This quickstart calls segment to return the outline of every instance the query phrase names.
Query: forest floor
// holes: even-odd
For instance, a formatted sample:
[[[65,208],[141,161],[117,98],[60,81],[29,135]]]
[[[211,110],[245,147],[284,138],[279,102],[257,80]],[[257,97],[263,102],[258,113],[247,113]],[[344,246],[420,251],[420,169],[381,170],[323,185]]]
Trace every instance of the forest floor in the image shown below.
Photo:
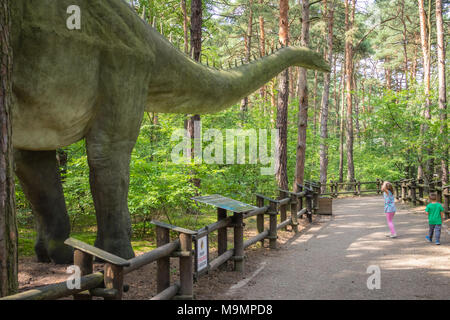
[[[384,237],[388,230],[383,211],[383,198],[373,197],[350,197],[333,201],[333,217],[317,216],[311,225],[304,219],[300,220],[300,232],[296,235],[289,231],[279,231],[278,247],[275,251],[267,248],[267,239],[264,248],[259,243],[246,250],[245,269],[243,273],[234,272],[232,262],[227,263],[225,270],[217,270],[203,276],[193,285],[196,299],[203,300],[226,299],[360,299],[449,299],[448,290],[450,283],[450,236],[447,232],[447,227],[443,228],[440,246],[424,241],[428,226],[423,207],[411,207],[407,205],[398,205],[398,211],[394,219],[398,238],[392,239]],[[38,263],[31,257],[20,258],[19,267],[19,279],[20,291],[67,280],[68,275],[66,271],[67,265],[59,265]],[[152,263],[136,271],[126,275],[124,282],[130,286],[130,290],[124,294],[124,299],[149,299],[156,294],[156,263]],[[381,289],[368,290],[367,281],[371,274],[366,271],[369,266],[379,266],[381,273]],[[178,280],[178,259],[171,258],[172,281]],[[257,233],[253,228],[248,228],[245,235],[247,239]],[[102,264],[95,264],[95,270],[102,270]],[[216,254],[212,249],[211,258]]]

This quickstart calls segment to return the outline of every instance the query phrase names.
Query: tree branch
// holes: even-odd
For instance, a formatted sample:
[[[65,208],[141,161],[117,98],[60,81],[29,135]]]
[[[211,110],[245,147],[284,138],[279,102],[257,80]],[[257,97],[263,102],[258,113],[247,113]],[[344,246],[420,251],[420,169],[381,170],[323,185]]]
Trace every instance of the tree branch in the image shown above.
[[[311,3],[309,3],[309,7],[310,7],[315,4],[321,2],[322,2],[322,0],[319,0],[315,1]]]
[[[376,25],[371,29],[362,37],[358,43],[354,48],[354,49],[356,52],[359,48],[361,44],[370,34],[371,33],[378,27],[383,24],[389,21],[393,20],[398,17],[399,13],[397,13],[397,15],[393,17],[387,19],[383,21]]]

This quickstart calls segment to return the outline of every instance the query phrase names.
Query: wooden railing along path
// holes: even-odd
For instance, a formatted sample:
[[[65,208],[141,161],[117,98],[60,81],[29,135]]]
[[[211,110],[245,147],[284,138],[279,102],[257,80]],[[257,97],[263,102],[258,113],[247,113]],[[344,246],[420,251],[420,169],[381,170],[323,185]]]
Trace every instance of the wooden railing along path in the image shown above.
[[[123,295],[129,288],[124,282],[124,275],[153,262],[157,261],[157,293],[151,300],[173,299],[194,299],[193,282],[203,275],[224,265],[227,261],[232,260],[234,264],[234,270],[240,272],[244,271],[244,250],[260,241],[269,240],[269,249],[277,248],[277,232],[290,226],[293,233],[298,233],[298,220],[305,215],[310,223],[313,215],[319,208],[319,187],[312,182],[307,186],[298,185],[300,191],[296,193],[285,190],[279,190],[279,199],[273,199],[256,193],[256,207],[220,196],[199,197],[194,200],[217,206],[217,221],[196,231],[186,229],[156,221],[151,222],[156,226],[157,248],[134,258],[126,260],[78,240],[70,238],[64,242],[74,248],[74,265],[78,267],[81,273],[80,284],[77,289],[70,289],[66,282],[62,282],[30,290],[2,298],[1,300],[50,300],[71,296],[78,301],[100,297],[107,299],[122,299]],[[199,267],[205,256],[199,256],[201,242],[205,240],[208,247],[207,236],[217,230],[217,257],[209,262],[209,249],[206,250],[206,260],[201,269]],[[258,234],[250,239],[244,241],[244,220],[255,216]],[[170,282],[170,257],[179,258],[179,281],[175,283]],[[105,262],[102,272],[93,272],[93,262],[95,257]],[[233,248],[228,248],[228,229],[233,229]],[[170,241],[170,231],[178,233],[178,239]],[[269,228],[265,229],[265,217],[268,216]],[[281,221],[277,224],[279,215]]]
[[[450,185],[443,186],[441,181],[432,181],[427,184],[424,183],[423,179],[405,179],[393,182],[394,189],[394,193],[397,200],[401,200],[403,203],[410,202],[414,205],[420,204],[425,206],[429,201],[428,197],[432,193],[437,194],[437,201],[443,205],[447,219],[450,215]]]

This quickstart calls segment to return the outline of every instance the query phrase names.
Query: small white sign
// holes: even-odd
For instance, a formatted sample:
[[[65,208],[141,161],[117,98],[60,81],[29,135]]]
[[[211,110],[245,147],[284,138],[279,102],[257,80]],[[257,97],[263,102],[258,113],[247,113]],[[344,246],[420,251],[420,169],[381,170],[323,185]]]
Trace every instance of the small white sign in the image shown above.
[[[197,242],[197,272],[201,271],[202,270],[208,266],[208,240],[207,235],[203,237],[198,239]]]

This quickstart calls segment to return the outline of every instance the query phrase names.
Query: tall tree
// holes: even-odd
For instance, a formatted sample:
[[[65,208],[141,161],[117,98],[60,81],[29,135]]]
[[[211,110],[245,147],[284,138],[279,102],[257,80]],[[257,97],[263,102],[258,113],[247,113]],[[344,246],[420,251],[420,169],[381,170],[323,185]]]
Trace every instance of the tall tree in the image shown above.
[[[440,158],[441,166],[441,179],[444,186],[448,181],[448,157],[449,153],[448,140],[447,115],[446,85],[445,64],[445,53],[444,30],[442,11],[442,0],[436,0],[436,15],[438,62],[439,95],[438,108],[439,106],[441,124],[440,131],[441,137],[443,138],[442,149]]]
[[[0,297],[14,293],[18,287],[18,282],[17,278],[18,272],[18,235],[15,211],[15,196],[13,164],[11,113],[12,101],[12,63],[11,27],[10,0],[0,0],[0,130],[1,134],[0,145]]]
[[[245,42],[245,59],[247,63],[250,61],[251,57],[252,33],[253,35],[253,0],[248,0],[248,13],[249,17],[248,19],[247,30],[244,38]],[[249,103],[248,97],[244,97],[241,102],[241,111],[244,111],[243,112],[247,111],[248,105],[248,101]]]
[[[188,15],[187,11],[186,0],[181,0],[181,6],[183,17],[183,28],[184,48],[184,52],[187,54],[189,54],[189,45],[188,26]]]
[[[296,158],[295,179],[293,189],[297,191],[297,184],[304,184],[304,175],[306,152],[307,125],[308,115],[308,99],[307,76],[307,70],[300,67],[299,72],[297,89],[299,98],[298,127],[298,134],[296,154]],[[309,46],[309,24],[310,26],[309,17],[309,0],[301,0],[302,14],[302,18],[301,41],[300,45],[307,47]]]
[[[347,135],[346,143],[347,153],[347,181],[355,181],[353,151],[354,132],[353,131],[353,56],[353,38],[350,34],[353,28],[355,11],[356,4],[356,0],[353,0],[351,4],[349,0],[345,0],[345,25],[346,31],[345,50],[346,90],[347,121],[346,131]]]
[[[323,91],[321,107],[320,132],[321,141],[320,146],[320,181],[323,186],[321,191],[325,193],[327,179],[328,159],[328,121],[330,80],[331,78],[330,73],[325,73],[324,78]],[[333,29],[334,7],[334,0],[331,0],[329,8],[327,8],[327,0],[323,0],[323,4],[324,10],[323,10],[327,23],[327,46],[326,50],[328,62],[332,65],[333,53]]]
[[[192,58],[196,61],[200,61],[202,48],[202,25],[203,21],[202,12],[202,0],[191,0],[191,26],[190,30],[191,46],[191,54]],[[194,140],[194,134],[195,122],[199,122],[201,120],[200,115],[196,114],[188,118],[186,122],[186,129],[191,141]],[[200,179],[196,178],[192,179],[194,185],[198,188],[200,187]],[[193,150],[190,155],[193,159],[195,156]]]
[[[339,129],[339,173],[339,177],[338,179],[341,184],[343,182],[344,168],[344,149],[345,127],[346,110],[345,105],[345,83],[346,71],[344,66],[346,59],[344,51],[344,59],[342,67],[340,89],[341,87],[341,109]]]
[[[424,80],[424,87],[425,103],[423,111],[423,116],[427,119],[431,119],[431,112],[430,87],[431,67],[430,58],[429,35],[430,30],[427,25],[427,17],[424,5],[424,0],[418,0],[419,9],[420,27],[420,35],[423,58]],[[422,147],[419,153],[418,178],[422,178],[429,179],[429,170],[431,168],[424,169],[424,160],[423,151]],[[425,124],[421,124],[421,133],[423,137],[428,129],[428,126]]]
[[[191,42],[191,54],[192,58],[196,61],[200,61],[200,59],[202,48],[202,21],[203,19],[202,0],[191,0],[191,26],[190,30]]]
[[[266,41],[265,36],[265,22],[264,17],[261,13],[259,16],[259,43],[260,55],[261,57],[265,56],[266,52],[266,48],[265,41]],[[266,87],[265,85],[261,87],[260,92],[261,96],[265,101],[266,91]],[[264,3],[264,0],[259,0],[259,4],[261,7]]]
[[[289,89],[289,70],[287,69],[279,76],[279,89],[277,109],[277,128],[279,131],[279,138],[277,141],[278,159],[276,169],[276,176],[279,188],[288,189],[287,162],[287,119],[288,111]],[[288,21],[289,4],[289,0],[280,0],[279,38],[280,44],[284,46],[287,46],[289,42],[289,19]]]

